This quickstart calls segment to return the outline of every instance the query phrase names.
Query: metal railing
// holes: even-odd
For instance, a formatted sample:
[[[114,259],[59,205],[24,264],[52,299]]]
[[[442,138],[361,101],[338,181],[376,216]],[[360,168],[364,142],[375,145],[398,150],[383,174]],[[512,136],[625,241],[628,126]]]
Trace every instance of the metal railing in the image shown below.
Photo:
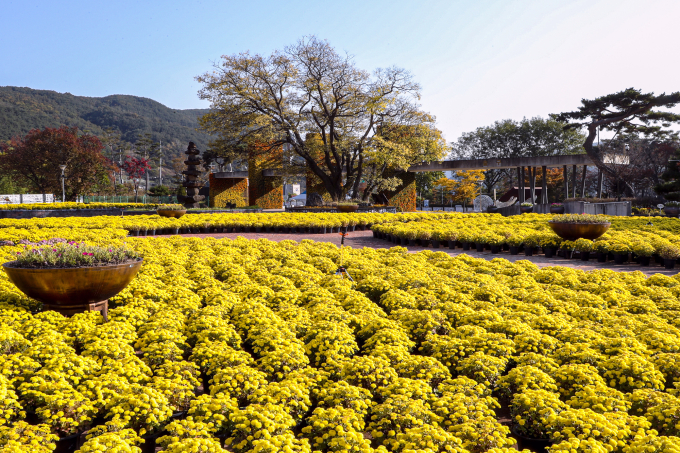
[[[83,196],[83,203],[135,203],[135,196]],[[152,203],[177,203],[177,199],[176,195],[162,196],[139,195],[136,202],[141,204]]]

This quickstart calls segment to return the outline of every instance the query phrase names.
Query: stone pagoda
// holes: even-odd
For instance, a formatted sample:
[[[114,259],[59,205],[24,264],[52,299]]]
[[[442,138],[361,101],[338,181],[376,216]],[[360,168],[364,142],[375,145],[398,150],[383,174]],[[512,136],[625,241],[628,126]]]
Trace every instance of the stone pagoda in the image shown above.
[[[182,185],[186,188],[187,196],[178,196],[178,201],[184,205],[187,209],[192,208],[198,208],[200,201],[204,200],[205,196],[203,195],[199,195],[199,189],[203,186],[198,180],[198,178],[202,173],[199,167],[201,160],[199,156],[200,152],[193,142],[189,142],[187,150],[185,153],[189,157],[184,162],[187,166],[187,170],[181,172],[185,175],[185,179]]]

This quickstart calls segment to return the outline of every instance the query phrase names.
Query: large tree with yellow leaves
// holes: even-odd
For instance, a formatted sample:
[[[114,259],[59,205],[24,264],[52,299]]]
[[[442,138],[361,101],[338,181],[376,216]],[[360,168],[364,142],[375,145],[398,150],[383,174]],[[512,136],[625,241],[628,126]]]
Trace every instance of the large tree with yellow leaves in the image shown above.
[[[376,70],[372,74],[355,66],[351,56],[339,54],[328,42],[307,36],[296,43],[268,56],[252,55],[247,52],[223,57],[212,71],[196,78],[201,83],[200,98],[211,101],[211,112],[201,118],[202,128],[216,136],[212,149],[231,157],[239,153],[252,152],[252,143],[267,144],[260,152],[279,150],[282,146],[302,160],[322,182],[334,200],[341,200],[348,196],[367,199],[373,191],[394,189],[400,182],[397,173],[415,163],[442,159],[447,147],[435,125],[435,118],[419,107],[420,87],[406,70],[394,67]]]

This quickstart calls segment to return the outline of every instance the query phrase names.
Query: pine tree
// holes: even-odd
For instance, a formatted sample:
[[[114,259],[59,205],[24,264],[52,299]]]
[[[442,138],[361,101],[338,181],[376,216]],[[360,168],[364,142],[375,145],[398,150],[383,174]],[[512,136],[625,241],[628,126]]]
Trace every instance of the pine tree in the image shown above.
[[[562,113],[554,116],[556,120],[569,123],[565,128],[576,129],[585,127],[588,132],[583,147],[595,166],[609,177],[614,179],[623,186],[627,196],[633,196],[635,191],[628,181],[620,177],[613,164],[605,163],[605,156],[601,155],[598,147],[594,146],[594,141],[600,129],[618,134],[638,134],[642,136],[673,137],[677,134],[669,128],[672,123],[680,123],[680,115],[673,112],[655,110],[660,107],[671,108],[680,103],[680,92],[655,96],[654,93],[643,93],[639,90],[630,88],[620,92],[596,98],[592,100],[582,99],[582,106],[576,111]]]

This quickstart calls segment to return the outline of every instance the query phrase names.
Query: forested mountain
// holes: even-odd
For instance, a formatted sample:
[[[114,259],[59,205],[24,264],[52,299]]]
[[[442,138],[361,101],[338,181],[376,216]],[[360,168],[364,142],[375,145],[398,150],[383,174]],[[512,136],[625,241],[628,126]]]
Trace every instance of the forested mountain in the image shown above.
[[[122,141],[134,143],[148,133],[155,142],[161,141],[165,144],[176,143],[185,146],[190,141],[194,141],[201,150],[205,150],[210,136],[197,130],[199,117],[207,112],[207,109],[197,109],[177,110],[169,108],[151,99],[127,95],[113,95],[100,98],[77,96],[67,93],[19,87],[0,87],[0,141],[5,141],[14,136],[24,136],[30,129],[49,127],[58,127],[62,125],[75,126],[82,130],[102,137],[106,129],[111,129],[121,134]]]

